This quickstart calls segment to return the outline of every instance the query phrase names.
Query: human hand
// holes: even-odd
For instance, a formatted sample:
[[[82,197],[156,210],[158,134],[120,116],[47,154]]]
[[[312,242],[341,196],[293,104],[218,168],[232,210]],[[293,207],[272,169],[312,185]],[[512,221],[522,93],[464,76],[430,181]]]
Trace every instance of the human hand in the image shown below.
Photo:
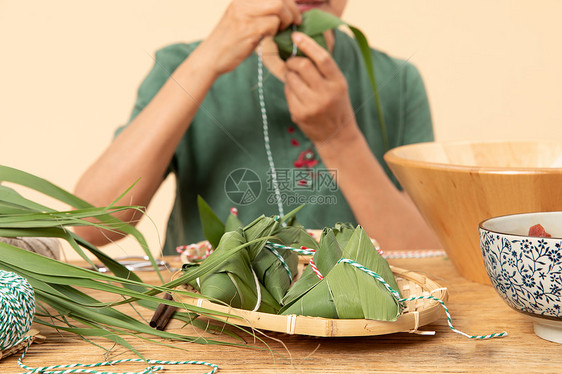
[[[292,37],[294,42],[307,57],[292,57],[286,61],[285,92],[292,119],[315,145],[330,141],[334,138],[339,139],[345,139],[345,136],[356,136],[358,129],[348,91],[347,81],[329,53],[305,34],[298,32],[294,32]]]
[[[200,46],[200,52],[204,51],[212,63],[207,67],[215,70],[217,76],[233,70],[254,51],[261,39],[265,36],[273,36],[280,30],[284,29],[292,24],[300,24],[303,19],[294,0],[232,0],[219,22]]]

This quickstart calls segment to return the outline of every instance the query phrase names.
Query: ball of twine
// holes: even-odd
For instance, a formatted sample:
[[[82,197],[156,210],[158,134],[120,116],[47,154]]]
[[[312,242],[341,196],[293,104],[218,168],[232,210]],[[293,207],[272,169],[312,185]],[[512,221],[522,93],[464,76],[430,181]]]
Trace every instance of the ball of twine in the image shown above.
[[[26,279],[12,272],[8,272],[0,270],[0,301],[1,305],[0,312],[0,351],[13,347],[21,342],[29,330],[35,313],[35,297],[33,289]]]

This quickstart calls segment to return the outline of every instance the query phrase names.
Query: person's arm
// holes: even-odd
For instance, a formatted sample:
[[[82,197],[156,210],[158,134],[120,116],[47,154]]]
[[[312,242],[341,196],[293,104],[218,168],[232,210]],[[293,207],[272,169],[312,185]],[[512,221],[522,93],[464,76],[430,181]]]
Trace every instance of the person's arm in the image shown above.
[[[439,243],[432,231],[427,225],[408,196],[394,186],[371,151],[356,122],[348,91],[347,83],[330,54],[305,35],[295,33],[294,41],[309,58],[293,58],[288,60],[285,91],[293,120],[311,140],[327,168],[337,170],[337,182],[360,225],[386,249],[439,248]]]
[[[96,206],[106,206],[138,180],[137,184],[121,199],[120,204],[146,207],[161,184],[167,168],[179,142],[191,123],[209,89],[219,76],[232,70],[251,54],[264,35],[273,35],[280,29],[301,21],[301,16],[293,0],[277,0],[265,2],[261,0],[234,0],[229,6],[213,31],[174,72],[150,102],[140,113],[116,138],[96,161],[84,173],[75,187],[75,194]],[[101,245],[122,237],[121,233],[101,231],[90,227],[78,227],[76,233],[94,244]],[[124,221],[136,223],[135,210],[127,210],[118,217]]]
[[[440,244],[421,216],[416,207],[405,193],[398,190],[390,180],[374,156],[361,132],[352,128],[356,128],[356,124],[349,124],[350,129],[341,129],[348,132],[345,137],[335,137],[316,146],[317,151],[328,168],[337,170],[337,181],[357,220],[365,229],[370,236],[377,239],[382,248],[390,250],[401,249],[440,248]]]
[[[176,70],[146,107],[140,113],[114,140],[94,163],[86,171],[81,177],[76,186],[75,193],[95,206],[106,206],[138,180],[137,184],[118,203],[124,205],[135,205],[146,207],[161,184],[170,161],[177,146],[198,108],[198,103],[202,100],[215,78],[205,65],[204,56],[198,56],[196,51]],[[118,239],[123,236],[116,232],[104,232],[86,227],[76,227],[76,233],[91,242],[100,245],[108,241]],[[128,210],[119,215],[120,219],[133,222],[141,216],[134,217],[135,210]]]

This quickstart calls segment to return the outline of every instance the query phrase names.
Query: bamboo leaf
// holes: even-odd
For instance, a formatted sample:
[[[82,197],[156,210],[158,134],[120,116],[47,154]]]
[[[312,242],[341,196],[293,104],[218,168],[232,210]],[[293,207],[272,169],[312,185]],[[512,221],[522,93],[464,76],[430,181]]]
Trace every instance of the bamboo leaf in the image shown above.
[[[377,110],[381,133],[385,150],[389,150],[390,146],[387,134],[385,121],[377,85],[374,66],[371,56],[371,51],[367,40],[363,33],[358,28],[348,25],[351,31],[353,32],[362,54],[364,63],[368,73],[372,89]]]
[[[120,278],[106,274],[78,267],[36,254],[36,253],[12,246],[6,243],[0,242],[0,247],[2,250],[2,254],[0,261],[11,264],[15,264],[25,270],[42,274],[56,276],[92,279],[100,279],[117,282],[124,282],[130,284],[138,283],[131,280]]]
[[[81,247],[87,248],[89,252],[93,254],[95,257],[107,267],[107,269],[117,277],[121,279],[129,279],[140,283],[142,282],[139,276],[100,250],[80,237],[73,233],[70,234],[78,244],[79,243]],[[130,288],[139,290],[143,290],[145,287],[134,285],[129,285]]]
[[[302,204],[288,213],[286,214],[280,219],[281,223],[285,223],[292,226],[294,225],[294,221],[296,217],[296,214],[306,205]]]
[[[200,278],[200,284],[201,294],[211,298],[220,300],[234,307],[251,310],[258,304],[258,293],[261,294],[261,302],[258,310],[265,312],[274,313],[279,309],[279,305],[264,287],[255,281],[250,263],[250,258],[247,251],[238,251],[236,254],[228,258],[222,265],[212,272]],[[219,245],[214,253],[227,252],[245,243],[245,239],[239,231],[224,233]]]
[[[328,274],[341,257],[341,250],[332,229],[326,228],[323,231],[319,241],[318,248],[312,259],[316,265],[319,271],[323,275]],[[288,291],[282,301],[284,306],[281,310],[280,314],[291,314],[291,306],[321,282],[319,276],[313,271],[311,266],[307,266],[300,278]],[[319,304],[315,303],[314,308],[319,309],[324,308]],[[336,309],[332,305],[330,309]],[[312,312],[316,314],[321,312]],[[314,291],[319,293],[319,290]]]
[[[217,248],[219,244],[221,238],[225,231],[225,227],[221,220],[217,216],[211,208],[200,195],[197,200],[201,224],[202,224],[203,232],[205,237],[209,242],[213,248]]]
[[[351,224],[341,223],[336,223],[332,231],[338,243],[340,248],[345,248],[350,239],[354,235],[355,229]]]
[[[237,230],[239,228],[243,227],[243,225],[237,215],[232,212],[231,212],[227,218],[224,228],[224,232],[228,232]]]
[[[78,254],[87,262],[92,266],[95,266],[88,256],[84,252],[69,233],[64,228],[54,227],[46,227],[44,228],[0,228],[0,236],[7,237],[53,237],[65,239]]]
[[[266,237],[274,236],[279,230],[281,226],[280,222],[275,217],[266,217],[262,215],[244,228],[244,235],[247,241],[253,243],[248,248],[251,262],[255,258],[264,247],[267,241]]]
[[[76,320],[81,320],[83,316],[97,323],[101,321],[113,327],[112,321],[116,319],[128,324],[128,328],[134,331],[148,333],[153,331],[145,326],[145,324],[110,307],[111,303],[102,303],[86,294],[64,284],[68,283],[95,289],[100,289],[108,293],[113,293],[117,296],[122,297],[122,289],[113,287],[109,285],[103,285],[96,281],[97,285],[92,286],[92,282],[88,282],[84,279],[73,279],[65,277],[52,277],[42,276],[6,265],[0,262],[0,268],[20,274],[28,279],[35,291],[37,301],[48,303],[51,308],[55,308],[61,317],[67,315]],[[203,308],[187,306],[178,302],[150,297],[146,295],[135,295],[140,298],[164,302],[169,305],[186,308],[205,315],[211,314],[228,316],[228,314],[210,311]],[[174,335],[163,336],[157,332],[156,335],[174,339]],[[49,314],[49,320],[57,317]],[[45,281],[56,282],[52,284],[46,283]],[[126,289],[124,294],[131,294]],[[46,308],[38,308],[46,311]],[[119,325],[123,328],[127,325]]]
[[[329,285],[338,314],[342,318],[362,318],[389,321],[395,321],[401,311],[399,303],[381,282],[357,268],[345,263],[338,263],[324,279]],[[361,227],[358,226],[343,252],[342,256],[355,261],[359,264],[381,276],[394,290],[399,290],[394,277],[387,262],[378,253],[367,234]]]
[[[32,189],[54,198],[75,208],[84,208],[91,207],[91,205],[81,199],[48,181],[23,171],[6,166],[0,165],[0,181],[4,181],[21,185]],[[42,206],[41,210],[45,210],[48,211],[53,209]]]
[[[4,229],[0,228],[0,236],[5,237],[53,237],[66,239],[69,243],[91,266],[95,268],[95,264],[86,256],[81,247],[87,248],[95,256],[118,278],[114,280],[121,281],[124,279],[129,279],[141,283],[141,279],[134,273],[92,245],[73,233],[67,232],[61,228],[54,227],[50,228],[30,229]],[[136,285],[127,285],[133,289],[142,290]],[[17,254],[14,258],[18,258]]]
[[[323,272],[323,280],[315,279],[308,272],[307,278],[299,289],[301,294],[295,294],[293,300],[289,300],[280,313],[284,314],[299,314],[329,318],[361,319],[363,318],[390,321],[395,321],[401,311],[399,302],[382,283],[358,268],[339,261],[334,265],[332,260],[331,268],[327,273]],[[386,261],[379,255],[367,234],[359,225],[349,240],[342,254],[342,258],[350,259],[381,276],[394,290],[398,290],[394,277]],[[325,243],[332,243],[335,248],[339,247],[333,233],[331,234],[325,230],[323,236]],[[319,250],[315,256],[321,253]],[[327,261],[325,265],[331,265]]]
[[[31,201],[25,198],[15,190],[6,186],[0,185],[0,201],[11,205],[14,207],[25,208],[25,211],[45,211],[49,209],[37,203]],[[0,174],[1,176],[2,167],[0,164]],[[0,183],[2,180],[0,178]]]
[[[153,329],[146,324],[126,314],[113,309],[102,309],[103,312],[93,312],[87,308],[68,301],[45,294],[40,294],[39,298],[46,302],[52,307],[58,310],[62,310],[69,315],[82,321],[88,321],[92,323],[109,326],[118,329],[123,329],[140,333],[156,336],[163,338],[192,342],[200,340],[200,337],[192,337]],[[226,343],[217,341],[216,344],[224,344]],[[204,340],[207,342],[215,342],[211,340]]]
[[[117,207],[110,210],[106,208],[92,208],[70,211],[37,212],[31,211],[0,215],[0,227],[18,227],[22,228],[31,227],[43,227],[78,226],[83,226],[87,225],[94,226],[98,225],[84,220],[85,218],[95,218],[100,215],[114,214],[124,210],[130,209],[130,207]],[[104,228],[110,228],[116,230],[128,224],[119,221],[116,225],[105,225]]]
[[[322,281],[315,284],[301,297],[295,300],[280,311],[280,314],[287,315],[293,314],[320,317],[334,319],[340,318],[334,305],[330,292],[329,285],[325,282]]]
[[[330,13],[324,12],[316,9],[303,13],[303,22],[301,23],[302,31],[303,32],[308,35],[314,35],[321,34],[325,31],[333,29],[338,27],[342,25],[346,25],[346,23],[336,16]]]
[[[30,281],[34,288],[39,288],[54,295],[61,297],[71,297],[76,296],[80,300],[73,300],[85,304],[90,302],[89,306],[101,307],[139,300],[149,301],[155,304],[164,303],[178,307],[185,307],[173,301],[163,300],[152,295],[162,292],[169,291],[171,287],[161,286],[149,286],[142,282],[118,277],[81,268],[39,255],[5,243],[0,242],[0,248],[2,255],[0,259],[0,267],[20,274]],[[121,297],[129,295],[130,299],[119,302],[104,303],[100,304],[94,299],[72,288],[65,293],[61,286],[78,286],[102,291],[118,295]],[[97,280],[137,286],[128,288],[117,286],[110,283],[102,283]],[[204,308],[197,308],[196,312],[209,313]],[[196,295],[184,292],[192,296]]]
[[[81,322],[92,327],[86,328],[70,327],[51,324],[43,320],[39,319],[35,319],[34,322],[59,330],[65,331],[84,337],[88,336],[93,337],[102,337],[122,346],[130,350],[137,355],[140,359],[145,359],[143,355],[137,350],[126,340],[120,336],[115,333],[111,332],[104,328],[95,327],[95,325],[83,320]]]

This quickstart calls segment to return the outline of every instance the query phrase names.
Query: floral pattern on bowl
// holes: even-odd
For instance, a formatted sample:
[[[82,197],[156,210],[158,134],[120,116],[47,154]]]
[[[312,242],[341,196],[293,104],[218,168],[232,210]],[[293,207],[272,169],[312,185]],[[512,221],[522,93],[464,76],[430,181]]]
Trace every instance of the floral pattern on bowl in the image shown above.
[[[519,235],[510,235],[486,230],[480,227],[479,231],[481,252],[488,275],[495,289],[511,307],[522,312],[549,319],[562,319],[562,239],[531,237]]]

